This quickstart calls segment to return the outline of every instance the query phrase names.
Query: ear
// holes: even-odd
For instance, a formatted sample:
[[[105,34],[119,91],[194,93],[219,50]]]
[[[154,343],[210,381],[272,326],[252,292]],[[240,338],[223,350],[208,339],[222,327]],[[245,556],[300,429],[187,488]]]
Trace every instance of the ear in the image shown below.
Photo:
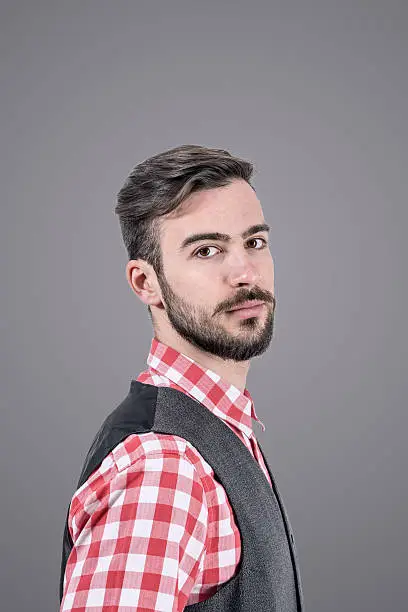
[[[149,264],[143,260],[131,260],[126,263],[126,278],[132,290],[145,305],[157,305],[161,304],[161,295],[155,272]]]

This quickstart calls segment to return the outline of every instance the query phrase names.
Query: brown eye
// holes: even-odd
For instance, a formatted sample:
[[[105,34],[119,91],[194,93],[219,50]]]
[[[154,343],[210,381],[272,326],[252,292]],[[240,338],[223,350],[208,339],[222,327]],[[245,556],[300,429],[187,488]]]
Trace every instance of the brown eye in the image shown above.
[[[199,259],[209,259],[213,257],[211,256],[197,256],[204,251],[207,251],[207,255],[210,249],[215,249],[219,250],[218,247],[212,246],[201,246],[193,255],[193,257],[195,257]],[[267,245],[267,241],[260,237],[256,237],[258,238],[252,238],[247,241],[247,243],[254,242],[255,244],[257,240],[261,241],[261,245],[259,248],[255,248],[255,250],[260,250],[266,247]]]
[[[198,254],[203,251],[208,251],[213,248],[217,248],[218,247],[210,246],[203,246],[198,249],[194,255],[194,257],[197,257]],[[212,257],[208,257],[204,256],[206,257],[198,257],[198,259],[208,259]]]
[[[252,238],[247,242],[253,242],[259,240],[262,242],[262,246],[258,249],[255,250],[260,250],[268,245],[265,239],[259,237],[257,238]]]

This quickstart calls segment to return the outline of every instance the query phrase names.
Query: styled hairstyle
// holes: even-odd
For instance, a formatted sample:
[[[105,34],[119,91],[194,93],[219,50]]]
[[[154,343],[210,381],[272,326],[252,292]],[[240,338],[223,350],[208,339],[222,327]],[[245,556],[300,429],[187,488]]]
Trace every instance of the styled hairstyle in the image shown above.
[[[254,169],[252,163],[234,156],[226,150],[194,145],[181,145],[148,158],[134,167],[118,194],[115,212],[118,216],[122,235],[129,259],[142,259],[151,265],[159,278],[162,272],[162,255],[160,245],[160,235],[159,218],[174,211],[194,192],[225,186],[235,179],[243,179],[249,183]],[[151,317],[150,305],[148,310]]]

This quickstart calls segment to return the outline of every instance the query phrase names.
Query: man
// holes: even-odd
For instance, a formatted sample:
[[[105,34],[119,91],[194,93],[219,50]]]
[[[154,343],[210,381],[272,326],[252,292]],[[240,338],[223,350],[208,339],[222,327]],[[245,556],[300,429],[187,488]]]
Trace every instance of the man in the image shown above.
[[[253,165],[222,150],[186,145],[156,155],[135,167],[120,192],[116,209],[129,259],[125,274],[132,290],[148,308],[154,333],[147,361],[148,369],[131,382],[129,393],[102,425],[89,452],[67,517],[61,573],[61,610],[181,611],[290,612],[303,609],[302,588],[292,530],[271,472],[252,430],[252,418],[258,420],[246,382],[251,359],[265,352],[272,338],[275,306],[273,261],[268,242],[268,230],[259,201],[251,184]]]

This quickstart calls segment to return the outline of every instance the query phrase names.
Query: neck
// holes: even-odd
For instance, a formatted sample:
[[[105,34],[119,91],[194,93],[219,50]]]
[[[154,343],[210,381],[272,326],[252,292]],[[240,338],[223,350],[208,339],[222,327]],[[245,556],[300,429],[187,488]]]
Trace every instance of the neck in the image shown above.
[[[172,329],[167,329],[165,333],[163,330],[155,329],[154,334],[156,339],[171,347],[189,357],[198,363],[201,367],[210,369],[226,381],[235,386],[243,393],[245,389],[247,376],[250,365],[250,361],[237,362],[232,360],[226,360],[201,350],[182,338]]]

